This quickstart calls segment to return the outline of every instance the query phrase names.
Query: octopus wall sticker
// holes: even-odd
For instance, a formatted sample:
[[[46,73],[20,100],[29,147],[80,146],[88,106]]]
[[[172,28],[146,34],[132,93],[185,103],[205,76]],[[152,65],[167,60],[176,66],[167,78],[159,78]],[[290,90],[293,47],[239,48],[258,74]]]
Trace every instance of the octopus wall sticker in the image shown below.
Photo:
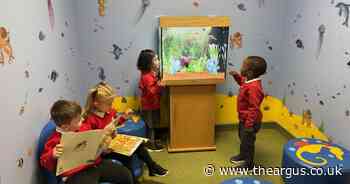
[[[10,40],[9,33],[5,27],[0,27],[0,64],[4,65],[7,61],[9,64],[14,62],[14,59],[12,47],[10,43]]]

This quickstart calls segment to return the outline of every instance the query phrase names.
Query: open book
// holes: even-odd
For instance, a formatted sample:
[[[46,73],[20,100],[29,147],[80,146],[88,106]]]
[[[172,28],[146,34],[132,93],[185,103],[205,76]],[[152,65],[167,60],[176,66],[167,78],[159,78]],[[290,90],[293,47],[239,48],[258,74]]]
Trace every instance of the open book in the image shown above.
[[[64,151],[62,155],[58,160],[56,174],[57,176],[63,173],[83,165],[93,164],[102,151],[102,142],[104,138],[105,130],[89,130],[91,131],[79,132],[71,132],[63,133],[61,138],[61,142],[64,146]]]
[[[109,150],[110,149],[114,152],[124,155],[129,156],[131,156],[140,145],[143,142],[147,142],[148,140],[148,139],[140,137],[133,136],[121,134],[117,134],[116,136],[111,142],[109,146]]]
[[[57,165],[56,176],[61,175],[61,174],[81,166],[91,164],[98,158],[105,148],[103,143],[106,133],[106,129],[101,129],[97,130],[93,130],[81,132],[71,132],[63,133],[61,138],[61,142],[64,146],[64,151],[62,155],[58,160]],[[148,141],[148,139],[140,137],[118,134],[111,142],[108,148],[112,149],[114,152],[129,156],[133,154],[140,144],[145,141]]]

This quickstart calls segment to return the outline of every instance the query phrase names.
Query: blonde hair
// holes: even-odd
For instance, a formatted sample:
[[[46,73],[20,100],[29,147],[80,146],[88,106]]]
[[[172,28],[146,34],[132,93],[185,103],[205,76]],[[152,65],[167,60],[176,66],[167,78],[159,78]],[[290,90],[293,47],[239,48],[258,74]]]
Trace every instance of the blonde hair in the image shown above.
[[[85,118],[91,113],[94,108],[94,104],[93,106],[94,101],[98,100],[99,101],[103,101],[111,99],[114,99],[116,96],[116,91],[113,89],[114,88],[105,82],[100,82],[94,87],[90,89],[88,94],[86,102],[84,111],[83,116]]]

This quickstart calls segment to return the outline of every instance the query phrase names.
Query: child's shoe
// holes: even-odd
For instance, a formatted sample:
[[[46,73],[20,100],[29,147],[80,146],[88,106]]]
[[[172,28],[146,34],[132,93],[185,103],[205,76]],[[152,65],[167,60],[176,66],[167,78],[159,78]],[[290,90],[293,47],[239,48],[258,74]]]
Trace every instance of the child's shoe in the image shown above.
[[[239,154],[239,155],[234,156],[230,158],[230,162],[234,164],[240,164],[244,163],[244,157]]]
[[[241,168],[242,170],[241,171],[245,172],[249,172],[253,171],[254,167],[254,164],[248,164],[244,161],[239,165],[234,168]]]
[[[148,151],[151,152],[158,152],[163,151],[164,148],[163,147],[158,145],[154,143],[151,143],[149,140],[145,145]]]
[[[159,165],[155,163],[156,164],[154,164],[150,167],[149,168],[149,176],[165,176],[167,175],[169,171],[163,168]]]

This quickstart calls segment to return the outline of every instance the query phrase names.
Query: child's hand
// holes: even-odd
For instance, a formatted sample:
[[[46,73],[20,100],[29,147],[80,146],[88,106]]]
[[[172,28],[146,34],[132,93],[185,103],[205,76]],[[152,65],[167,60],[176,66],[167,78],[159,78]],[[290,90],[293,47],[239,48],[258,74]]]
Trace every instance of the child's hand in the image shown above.
[[[109,146],[112,140],[112,137],[110,136],[105,136],[103,142],[103,143],[107,148]]]
[[[108,149],[103,150],[104,155],[105,154],[108,154],[112,152],[113,150],[108,148]]]
[[[112,137],[107,135],[104,135],[103,139],[102,140],[101,145],[100,145],[104,153],[106,151],[111,143],[112,139]]]
[[[113,136],[115,134],[116,130],[117,129],[113,126],[115,125],[108,127],[104,129],[105,131],[105,136]]]
[[[53,157],[57,159],[58,158],[62,156],[63,152],[63,145],[61,144],[60,144],[56,145],[56,146],[53,150]]]
[[[237,75],[238,75],[240,74],[236,71],[233,70],[228,73],[232,76]]]
[[[125,114],[127,118],[133,114],[135,112],[131,109],[127,109],[124,114]]]

